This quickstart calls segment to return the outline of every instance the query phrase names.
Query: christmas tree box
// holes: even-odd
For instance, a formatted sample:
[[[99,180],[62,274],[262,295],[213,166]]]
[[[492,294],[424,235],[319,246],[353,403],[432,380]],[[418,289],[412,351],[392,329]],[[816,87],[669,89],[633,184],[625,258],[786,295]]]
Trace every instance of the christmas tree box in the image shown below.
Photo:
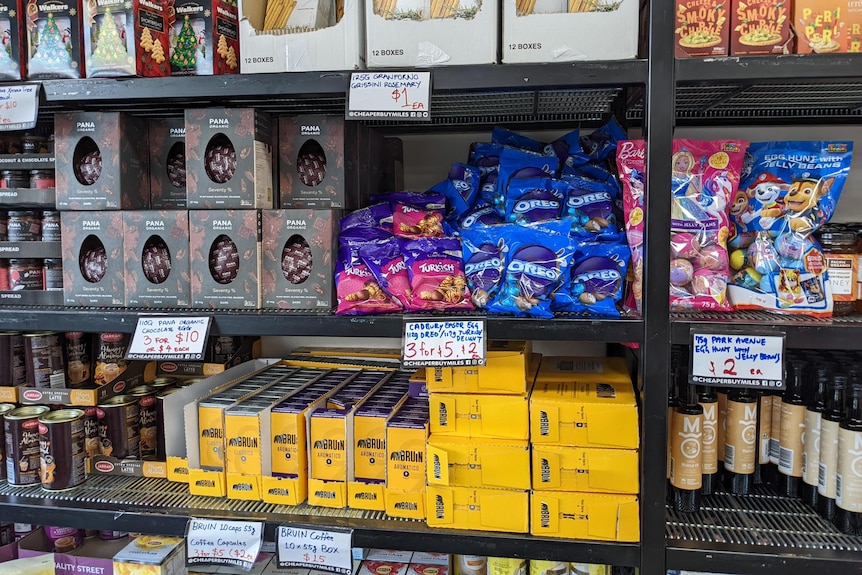
[[[172,13],[172,0],[89,0],[83,3],[85,15],[84,38],[86,73],[87,77],[138,76],[158,77],[170,75],[170,67],[167,61],[170,17]]]
[[[346,122],[342,116],[286,116],[279,118],[279,173],[280,207],[285,208],[357,209],[365,205],[369,193],[392,191],[384,181],[386,170],[382,166],[386,162],[385,141],[378,133],[356,122]]]
[[[114,112],[78,112],[55,114],[56,207],[61,210],[97,210],[142,209],[148,207],[149,197],[147,126],[143,119]]]
[[[260,307],[260,219],[258,210],[196,210],[189,213],[192,307],[216,309],[256,309]]]
[[[43,2],[27,1],[26,23],[28,72],[28,79],[81,78],[83,74],[82,41],[80,3],[61,0],[47,0]]]
[[[69,306],[124,307],[125,277],[123,259],[123,214],[119,212],[62,212],[61,225],[64,302]]]
[[[173,118],[171,119],[150,119],[148,125],[148,133],[150,152],[150,204],[153,209],[174,209],[186,207],[186,164],[185,141],[185,122],[183,118]]]
[[[184,210],[142,211],[123,212],[124,230],[124,246],[126,307],[174,308],[190,306],[189,240],[188,212]]]
[[[273,209],[272,152],[270,116],[255,109],[227,108],[210,108],[206,109],[191,109],[185,111],[187,168],[187,206],[191,209]]]
[[[26,68],[23,56],[24,24],[24,12],[22,8],[22,0],[0,0],[0,80],[10,80],[14,81],[26,79]]]
[[[291,72],[298,71],[334,71],[365,69],[365,45],[363,15],[363,2],[358,0],[240,0],[240,33],[244,56],[241,61],[242,74]]]
[[[239,58],[240,46],[238,32],[239,15],[236,0],[175,0],[176,19],[171,28],[170,59],[171,74],[177,76],[235,74],[239,73]]]
[[[264,308],[310,309],[327,310],[334,306],[335,293],[333,281],[337,247],[338,220],[341,211],[292,209],[288,210],[262,210],[262,287]]]

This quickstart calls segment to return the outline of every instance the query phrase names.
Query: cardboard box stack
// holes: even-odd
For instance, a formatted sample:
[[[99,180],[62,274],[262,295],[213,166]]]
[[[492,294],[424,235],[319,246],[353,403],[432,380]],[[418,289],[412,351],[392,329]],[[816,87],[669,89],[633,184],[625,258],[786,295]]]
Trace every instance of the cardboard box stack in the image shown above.
[[[429,526],[524,533],[529,531],[529,499],[530,477],[529,448],[529,395],[539,358],[532,356],[530,343],[522,341],[498,341],[489,343],[486,367],[427,368],[426,383],[429,395],[431,433],[427,448],[427,522]]]
[[[530,400],[530,426],[532,450],[531,534],[546,536],[614,541],[637,541],[639,536],[638,469],[639,430],[637,401],[625,360],[619,358],[543,357]]]

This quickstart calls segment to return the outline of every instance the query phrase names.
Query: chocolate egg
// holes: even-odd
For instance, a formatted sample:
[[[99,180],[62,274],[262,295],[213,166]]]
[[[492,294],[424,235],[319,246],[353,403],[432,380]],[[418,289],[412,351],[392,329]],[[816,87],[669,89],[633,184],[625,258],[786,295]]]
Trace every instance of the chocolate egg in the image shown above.
[[[166,170],[170,183],[177,188],[186,188],[186,162],[184,145],[178,142],[171,147],[169,152],[166,164]]]
[[[172,265],[171,255],[168,247],[162,238],[157,235],[153,235],[145,242],[141,256],[141,264],[145,278],[150,282],[156,284],[161,284],[169,277]]]
[[[296,169],[301,182],[306,186],[319,186],[324,180],[326,173],[326,166],[327,162],[324,150],[317,141],[312,139],[304,143],[299,152],[296,163]]]
[[[237,277],[239,266],[239,254],[236,245],[231,238],[226,235],[221,235],[216,238],[211,247],[209,254],[209,269],[212,276],[215,281],[221,284],[229,284]]]
[[[673,235],[671,239],[671,251],[674,257],[690,259],[696,257],[698,252],[698,243],[696,238],[693,234],[686,232],[680,232]]]
[[[102,158],[99,150],[96,149],[84,155],[75,163],[74,168],[76,178],[81,184],[88,185],[94,184],[99,178],[102,172]]]
[[[670,276],[670,283],[676,287],[687,285],[691,280],[694,273],[694,269],[692,265],[688,260],[682,259],[675,259],[671,261]]]
[[[220,134],[213,137],[207,146],[204,160],[206,173],[211,180],[216,183],[226,183],[233,177],[236,171],[236,165],[237,161],[236,154],[233,144],[226,136]]]
[[[305,239],[297,234],[288,239],[283,248],[282,255],[282,270],[285,278],[292,284],[301,284],[310,277],[313,264],[313,258],[309,245]]]
[[[737,249],[731,253],[730,258],[730,266],[735,270],[740,270],[746,266],[748,261],[748,257],[746,251],[741,249]]]
[[[87,281],[91,283],[97,283],[103,279],[106,274],[108,266],[106,250],[101,241],[94,235],[90,235],[83,241],[79,255],[79,267],[81,275]]]
[[[706,269],[700,269],[694,273],[692,280],[692,287],[693,293],[697,296],[707,296],[719,299],[723,299],[726,286],[726,281],[721,275],[717,274],[710,270]]]
[[[701,249],[698,255],[698,262],[700,267],[712,270],[727,270],[728,262],[727,252],[723,248],[716,245],[710,245]]]

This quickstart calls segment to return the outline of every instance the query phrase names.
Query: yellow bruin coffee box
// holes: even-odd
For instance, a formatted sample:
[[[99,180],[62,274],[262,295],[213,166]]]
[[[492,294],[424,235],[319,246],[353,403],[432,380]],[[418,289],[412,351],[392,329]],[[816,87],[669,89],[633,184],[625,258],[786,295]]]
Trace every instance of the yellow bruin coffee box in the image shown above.
[[[455,394],[430,393],[429,402],[431,414],[430,427],[432,434],[471,438],[528,440],[529,436],[529,409],[527,396],[507,395]]]
[[[518,341],[496,340],[489,342],[486,353],[486,365],[465,367],[432,367],[426,368],[427,389],[431,392],[505,394],[523,395],[528,392],[532,384],[528,366],[532,347],[528,341]]]
[[[427,450],[427,478],[428,484],[456,486],[502,488],[526,490],[530,488],[530,450],[528,441],[510,440],[489,440],[477,441],[472,439],[432,435],[428,441]]]
[[[639,505],[637,495],[599,494],[578,492],[534,491],[531,496],[530,531],[533,535],[557,537],[561,538],[627,542],[637,542],[639,538]]]
[[[425,399],[410,397],[387,423],[386,431],[387,489],[404,492],[424,492],[426,481],[426,444],[428,436],[428,405]]]
[[[544,357],[530,399],[530,439],[533,444],[550,444],[608,448],[637,449],[639,444],[637,401],[625,361],[620,358],[584,358]]]
[[[386,477],[386,423],[396,410],[407,398],[408,381],[396,384],[392,381],[372,396],[363,405],[356,409],[353,419],[353,451],[354,478],[367,481],[384,481]]]
[[[529,528],[529,491],[461,487],[452,487],[429,485],[427,489],[426,507],[427,517],[426,522],[431,527],[521,533],[526,533]]]
[[[401,356],[401,350],[397,348],[362,348],[340,347],[300,347],[291,351],[291,355],[308,355],[318,357],[351,357],[362,358],[393,359],[400,360]]]
[[[639,490],[639,459],[637,450],[585,448],[565,446],[535,444],[532,450],[532,484],[534,490],[578,491],[638,494]]]

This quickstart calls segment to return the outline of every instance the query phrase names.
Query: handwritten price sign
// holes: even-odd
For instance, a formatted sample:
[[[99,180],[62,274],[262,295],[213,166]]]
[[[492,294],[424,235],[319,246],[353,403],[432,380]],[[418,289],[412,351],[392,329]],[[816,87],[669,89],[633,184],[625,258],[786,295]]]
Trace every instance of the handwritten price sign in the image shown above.
[[[310,529],[288,526],[280,526],[277,533],[278,568],[297,567],[305,567],[347,575],[352,572],[352,530],[322,530]]]
[[[372,119],[389,119],[419,121],[430,121],[430,102],[431,72],[358,72],[351,75],[346,117],[353,120]]]
[[[708,334],[692,333],[691,367],[689,381],[693,384],[723,387],[744,387],[777,390],[784,389],[784,336],[741,334]]]
[[[199,519],[190,519],[186,529],[187,547],[187,565],[228,565],[237,566],[247,571],[251,570],[260,551],[263,534],[263,524],[259,522],[226,521]]]
[[[485,319],[475,319],[405,320],[402,354],[402,365],[406,368],[464,366],[485,366],[486,338]]]
[[[202,360],[204,348],[211,320],[210,317],[145,316],[138,318],[138,323],[126,356],[130,360]]]
[[[35,127],[38,113],[40,84],[14,84],[0,86],[0,131],[12,131],[30,129]]]

